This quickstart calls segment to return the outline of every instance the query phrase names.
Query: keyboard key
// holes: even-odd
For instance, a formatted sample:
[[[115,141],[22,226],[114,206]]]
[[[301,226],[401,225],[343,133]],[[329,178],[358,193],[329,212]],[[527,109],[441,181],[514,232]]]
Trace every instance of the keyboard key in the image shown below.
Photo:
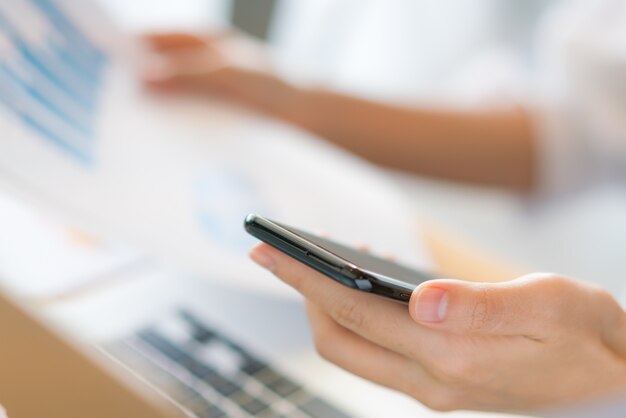
[[[333,406],[322,400],[317,398],[313,398],[298,407],[308,415],[313,418],[350,418],[348,415],[337,409]]]
[[[233,350],[225,344],[218,340],[213,340],[212,342],[206,343],[194,351],[195,357],[202,361],[206,364],[217,370],[222,374],[226,376],[233,376],[237,374],[241,367],[243,360],[242,356]]]
[[[160,322],[154,327],[156,332],[168,340],[178,345],[181,344],[185,344],[191,340],[192,334],[191,326],[181,318],[173,316],[172,317]]]
[[[280,377],[266,386],[282,397],[286,397],[301,390],[301,387],[290,380],[284,377]]]
[[[268,367],[259,371],[254,375],[255,378],[264,384],[267,385],[283,378],[283,376],[274,370]]]
[[[187,369],[197,378],[201,380],[208,381],[218,374],[211,368],[197,361],[192,362],[194,363],[188,365]]]
[[[252,358],[248,358],[245,364],[241,367],[241,371],[247,374],[252,376],[261,371],[267,369],[267,365],[266,364],[262,362]]]
[[[269,408],[269,406],[265,403],[258,399],[254,399],[249,402],[240,406],[246,411],[252,415],[256,415],[265,410]]]
[[[226,397],[232,396],[237,393],[242,391],[240,387],[229,380],[220,376],[216,376],[207,382],[213,389],[222,395]]]
[[[181,318],[188,322],[192,329],[192,335],[195,340],[201,343],[206,343],[216,337],[215,332],[209,329],[199,320],[193,315],[185,310],[181,310],[179,314]]]
[[[202,418],[219,418],[226,417],[227,415],[223,410],[218,407],[214,405],[210,405],[206,410],[200,413],[198,413],[198,416]]]
[[[286,415],[270,410],[268,410],[260,414],[260,418],[292,418],[288,415]]]
[[[154,331],[148,329],[138,333],[139,338],[172,360],[186,367],[192,366],[196,361],[187,353]]]
[[[241,392],[236,395],[231,397],[231,400],[240,406],[244,410],[252,415],[255,415],[268,408],[268,405],[260,400],[245,392]]]

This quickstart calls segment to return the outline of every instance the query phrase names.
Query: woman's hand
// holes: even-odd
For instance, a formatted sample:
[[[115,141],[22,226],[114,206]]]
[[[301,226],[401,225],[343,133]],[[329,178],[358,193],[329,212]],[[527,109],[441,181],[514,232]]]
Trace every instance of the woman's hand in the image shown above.
[[[146,41],[153,52],[152,59],[148,61],[143,76],[143,80],[147,87],[156,91],[168,91],[175,90],[214,95],[252,108],[258,111],[278,115],[286,107],[285,103],[294,92],[294,88],[274,74],[270,57],[262,46],[253,41],[240,36],[231,34],[211,37],[205,37],[183,33],[165,33],[144,36]]]
[[[585,401],[626,391],[626,314],[608,293],[591,285],[550,274],[533,274],[513,281],[494,284],[473,283],[454,280],[435,280],[422,284],[413,292],[408,310],[405,306],[344,287],[265,244],[251,250],[250,257],[304,295],[317,349],[323,357],[349,371],[370,380],[408,394],[429,407],[438,410],[470,409],[496,411],[521,412]]]

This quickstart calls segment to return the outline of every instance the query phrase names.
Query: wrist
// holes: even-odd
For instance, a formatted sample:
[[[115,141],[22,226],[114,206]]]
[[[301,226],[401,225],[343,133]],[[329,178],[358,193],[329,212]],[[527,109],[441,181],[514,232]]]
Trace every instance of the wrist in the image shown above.
[[[232,77],[232,87],[238,100],[243,104],[257,111],[266,115],[305,129],[314,130],[316,126],[315,118],[317,114],[314,91],[290,82],[271,73],[259,72],[245,72]]]
[[[273,117],[284,119],[288,117],[298,97],[298,89],[287,82],[272,74],[263,72],[249,71],[234,68],[229,70],[228,83],[228,89],[235,100],[246,106],[250,107],[257,111]]]

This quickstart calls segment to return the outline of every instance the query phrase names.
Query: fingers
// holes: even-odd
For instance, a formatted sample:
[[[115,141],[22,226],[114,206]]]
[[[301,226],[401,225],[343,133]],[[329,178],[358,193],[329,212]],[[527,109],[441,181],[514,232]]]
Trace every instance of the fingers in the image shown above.
[[[182,48],[204,47],[208,41],[204,38],[197,35],[186,33],[175,33],[152,33],[144,35],[143,38],[155,51],[162,52]]]
[[[436,280],[427,282],[421,285],[413,292],[409,306],[410,314],[416,322],[434,329],[448,331],[459,334],[506,335],[520,335],[540,340],[548,337],[556,331],[572,326],[579,326],[589,320],[584,316],[585,308],[591,302],[589,289],[585,289],[579,282],[549,274],[532,274],[510,282],[494,283],[476,283],[454,280]]]
[[[216,38],[209,38],[187,33],[175,33],[162,33],[148,34],[143,37],[151,48],[156,52],[145,65],[142,76],[143,80],[148,87],[159,90],[177,87],[206,88],[211,84],[209,78],[214,75],[219,78],[217,72],[224,63],[223,57],[215,46]]]
[[[147,56],[141,76],[145,85],[151,90],[164,92],[180,90],[196,93],[208,93],[262,110],[272,105],[276,98],[287,92],[292,92],[285,83],[273,74],[269,59],[264,49],[231,33],[224,33],[205,37],[184,33],[146,34],[145,39],[152,47],[155,53]]]
[[[144,81],[151,87],[157,88],[166,87],[173,87],[190,88],[203,91],[212,89],[225,84],[228,76],[223,59],[217,52],[205,47],[202,51],[186,50],[178,50],[165,52],[151,60],[143,75]]]
[[[282,280],[293,287],[330,316],[336,322],[343,327],[377,344],[406,356],[420,360],[422,364],[439,361],[438,356],[444,354],[447,339],[438,333],[416,324],[407,314],[405,306],[381,298],[351,289],[332,280],[266,244],[260,244],[251,251],[250,255],[253,260],[271,271]]]
[[[416,362],[371,342],[340,326],[320,308],[307,301],[307,312],[313,333],[316,349],[322,357],[351,373],[381,385],[406,393],[431,408],[441,410],[447,410],[451,409],[453,398],[452,393],[448,387],[433,377]]]
[[[316,349],[322,357],[344,369],[359,376],[385,386],[398,390],[406,390],[406,381],[412,379],[427,380],[425,372],[407,358],[388,350],[369,341],[340,326],[320,308],[311,303],[307,303],[307,312],[313,333]]]

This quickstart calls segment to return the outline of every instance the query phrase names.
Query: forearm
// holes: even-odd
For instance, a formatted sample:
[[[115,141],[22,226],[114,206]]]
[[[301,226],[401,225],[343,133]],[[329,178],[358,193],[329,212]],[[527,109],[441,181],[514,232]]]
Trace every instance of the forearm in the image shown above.
[[[528,114],[522,109],[506,110],[464,111],[420,109],[381,104],[322,90],[302,89],[287,87],[280,95],[269,113],[317,134],[373,162],[419,174],[459,181],[499,186],[524,191],[532,188],[534,167],[533,154],[534,139]]]
[[[533,184],[533,149],[534,141],[528,115],[523,111],[485,111],[465,112],[461,111],[405,108],[375,103],[323,90],[297,87],[286,82],[271,71],[258,71],[229,61],[228,54],[220,54],[215,42],[192,36],[167,35],[152,38],[153,47],[161,53],[165,69],[146,78],[145,83],[155,89],[182,88],[196,92],[217,93],[260,111],[302,127],[375,162],[411,172],[454,180],[501,186],[518,190],[528,190]]]

